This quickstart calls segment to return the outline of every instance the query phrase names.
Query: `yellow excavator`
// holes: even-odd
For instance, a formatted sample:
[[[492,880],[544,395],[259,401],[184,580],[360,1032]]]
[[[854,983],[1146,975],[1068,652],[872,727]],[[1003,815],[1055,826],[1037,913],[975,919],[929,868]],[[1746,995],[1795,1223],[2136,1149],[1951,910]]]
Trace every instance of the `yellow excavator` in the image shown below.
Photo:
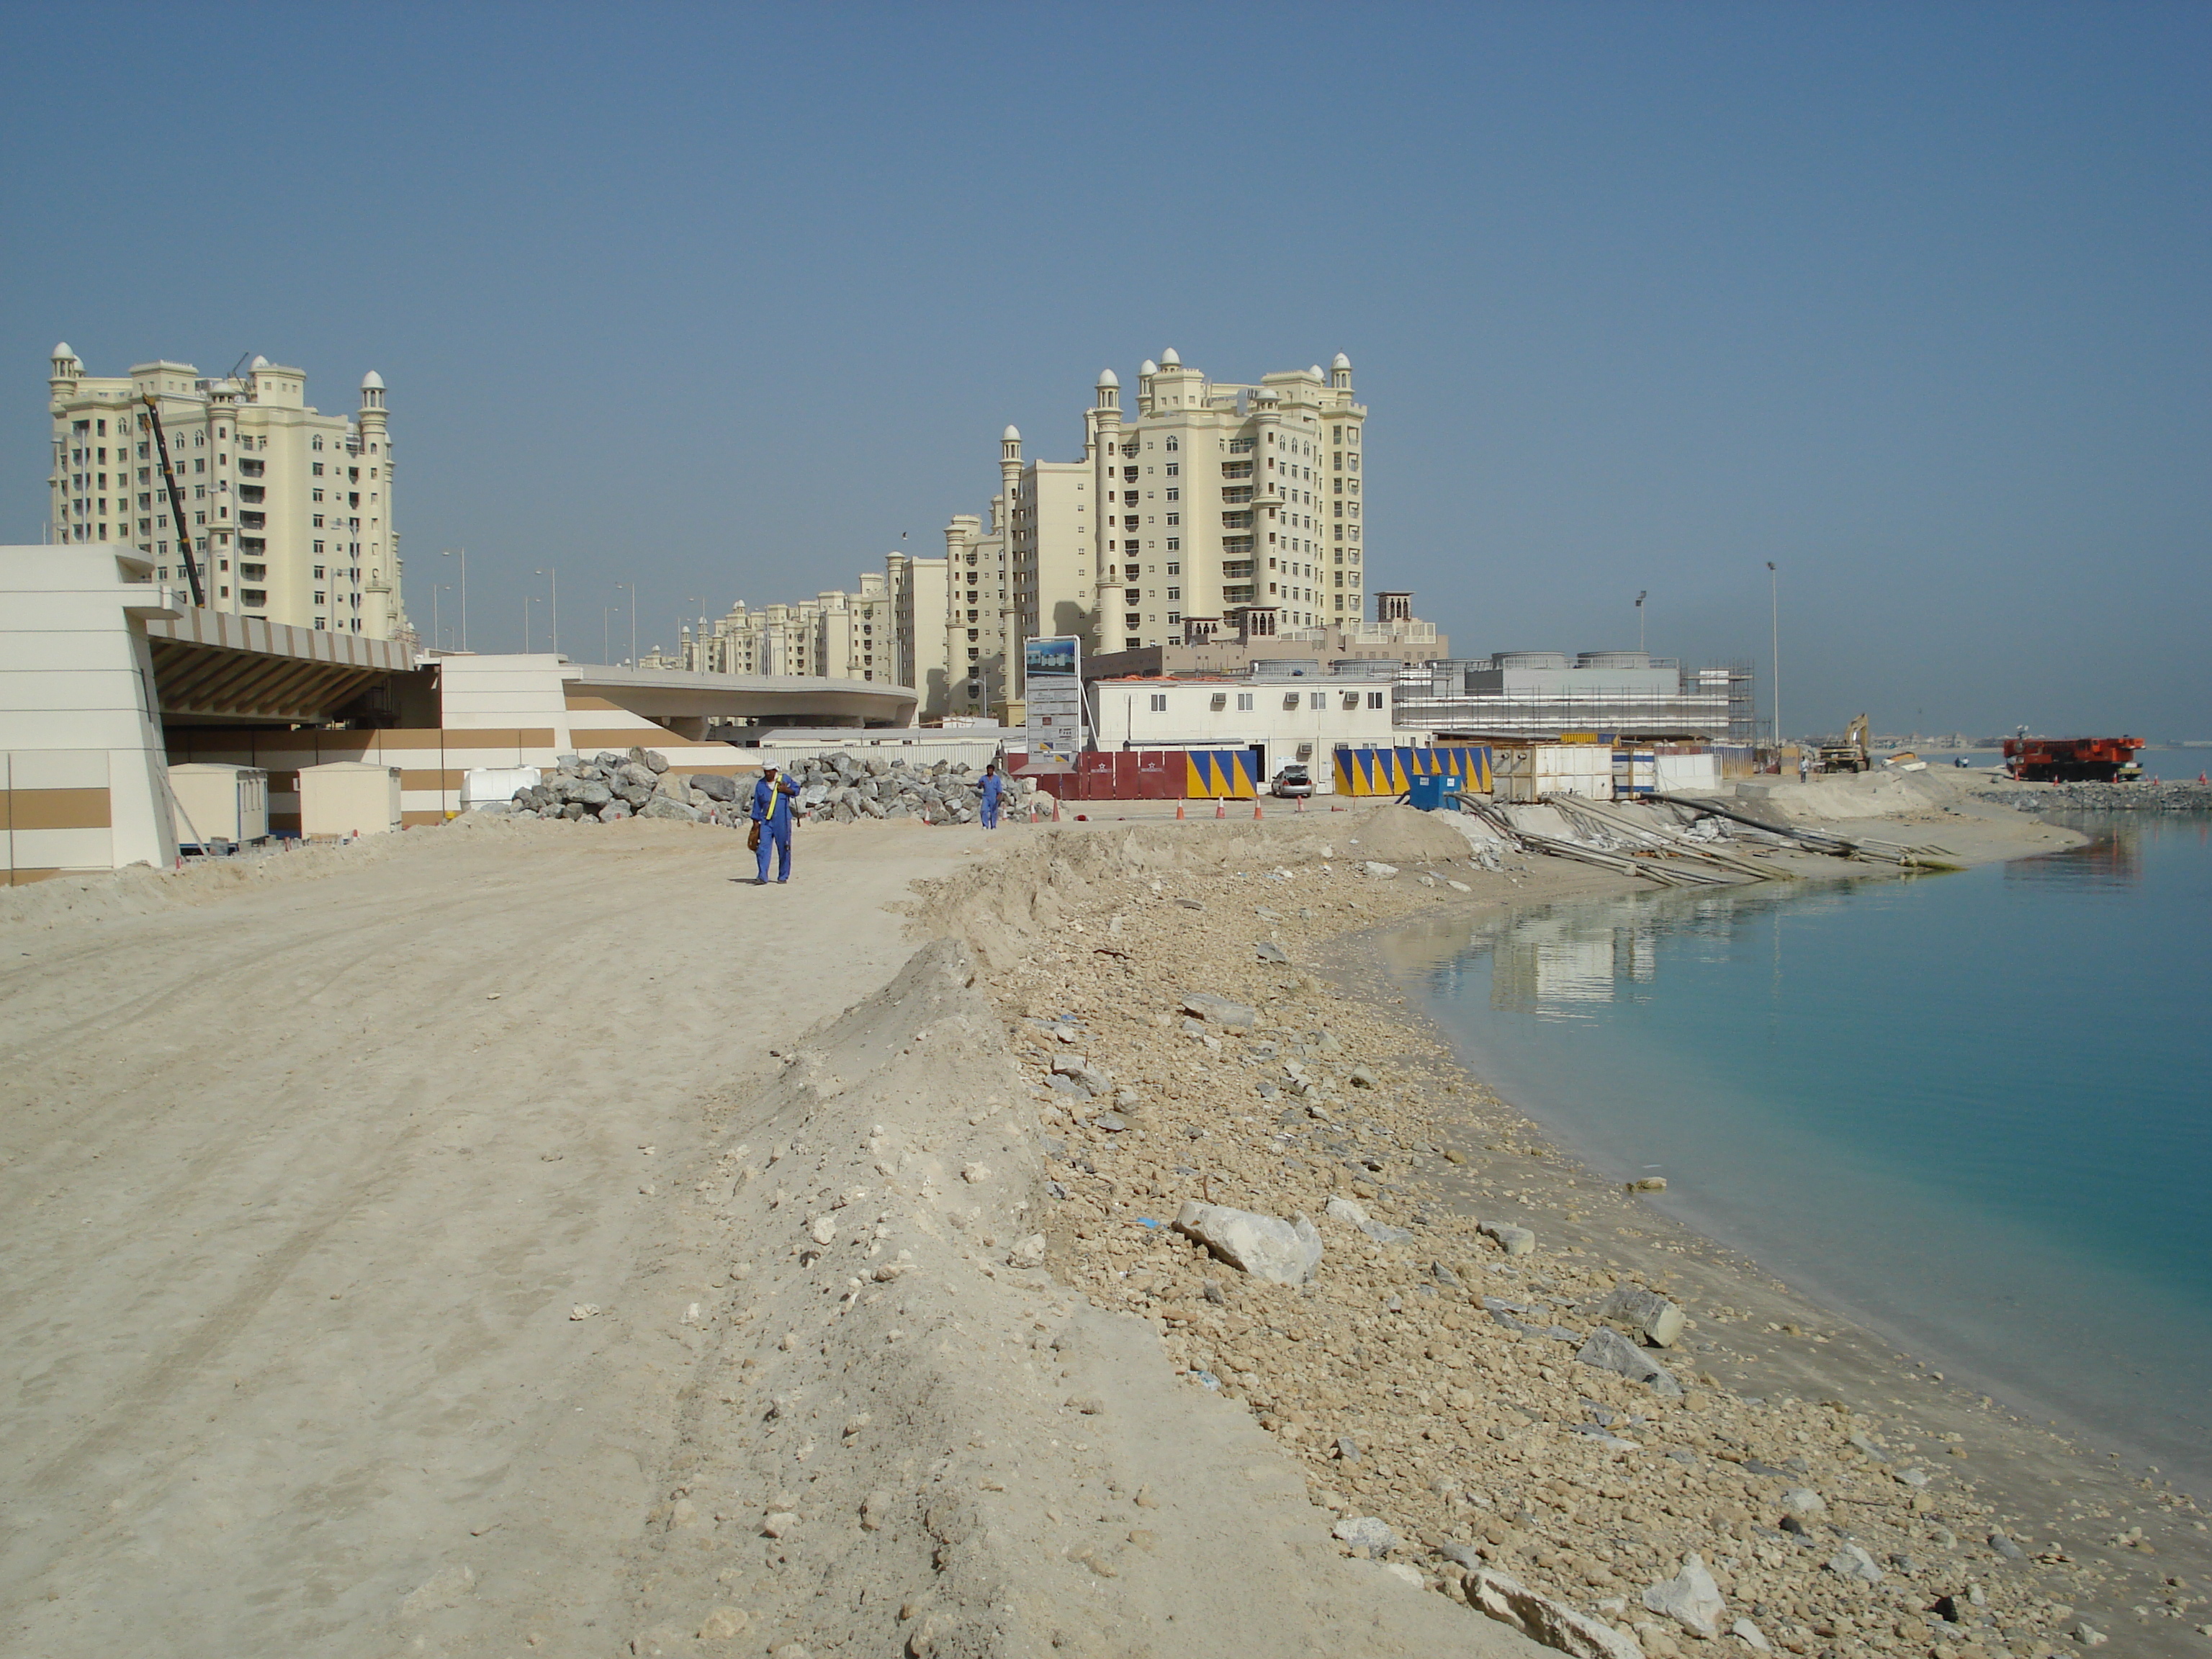
[[[1869,744],[1869,724],[1868,715],[1863,713],[1851,721],[1839,741],[1820,744],[1818,751],[1819,769],[1825,773],[1860,773],[1869,770],[1872,764]]]

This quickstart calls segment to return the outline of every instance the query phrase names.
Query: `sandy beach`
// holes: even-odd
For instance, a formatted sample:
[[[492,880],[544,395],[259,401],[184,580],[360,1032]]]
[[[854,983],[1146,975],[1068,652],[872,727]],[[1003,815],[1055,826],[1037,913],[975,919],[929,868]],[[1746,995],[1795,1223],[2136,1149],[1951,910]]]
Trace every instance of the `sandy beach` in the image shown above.
[[[50,884],[7,895],[0,1215],[8,1255],[0,1626],[10,1651],[566,1653],[1533,1653],[1534,1644],[1478,1606],[1517,1580],[1521,1622],[1591,1650],[1663,1656],[1701,1641],[1811,1653],[2049,1654],[2111,1638],[2123,1652],[2200,1652],[2207,1535],[2191,1502],[1943,1382],[1560,1156],[1362,968],[1363,933],[1419,915],[1620,890],[1620,878],[1547,860],[1479,869],[1453,830],[1396,808],[1235,823],[1091,823],[982,832],[867,824],[802,832],[799,883],[761,892],[727,833],[666,825],[471,824],[238,867]],[[1170,1226],[1188,1200],[1313,1221],[1322,1251],[1310,1283],[1274,1285],[1236,1270]],[[1913,805],[1973,859],[2056,846],[2068,832],[1952,799]],[[1646,1287],[1686,1316],[1670,1347],[1644,1346],[1605,1297]],[[1601,1329],[1671,1389],[1579,1362]],[[1250,1008],[1249,1027],[1190,1017],[1191,993]]]

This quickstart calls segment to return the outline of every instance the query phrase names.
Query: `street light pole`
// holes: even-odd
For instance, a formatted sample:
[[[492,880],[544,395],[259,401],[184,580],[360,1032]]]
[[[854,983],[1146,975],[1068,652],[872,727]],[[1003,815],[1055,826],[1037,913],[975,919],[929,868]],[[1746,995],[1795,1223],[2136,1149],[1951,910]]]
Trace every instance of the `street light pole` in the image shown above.
[[[617,590],[627,590],[629,597],[629,630],[630,634],[629,666],[635,669],[637,665],[636,636],[636,599],[635,584],[619,582],[613,585]]]
[[[1639,591],[1635,602],[1638,629],[1638,649],[1640,653],[1645,647],[1644,611],[1645,601],[1648,596],[1648,590]]]
[[[467,648],[466,563],[465,549],[444,550],[441,556],[456,556],[459,561],[461,613],[459,649],[465,652]]]
[[[1772,684],[1771,701],[1774,726],[1774,738],[1778,751],[1783,740],[1779,697],[1778,604],[1778,579],[1776,562],[1770,561],[1765,563],[1770,574],[1771,623],[1771,639],[1772,655]]]
[[[549,576],[551,585],[551,596],[550,622],[551,648],[557,654],[559,647],[557,593],[557,568],[550,567],[535,573]]]

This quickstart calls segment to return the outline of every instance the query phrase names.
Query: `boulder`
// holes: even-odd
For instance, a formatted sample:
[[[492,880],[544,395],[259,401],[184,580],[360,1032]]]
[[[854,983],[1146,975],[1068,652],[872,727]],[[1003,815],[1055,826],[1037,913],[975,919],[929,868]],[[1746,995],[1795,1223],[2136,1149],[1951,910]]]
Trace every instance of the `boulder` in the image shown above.
[[[1596,1319],[1620,1321],[1653,1346],[1668,1347],[1673,1345],[1683,1329],[1684,1316],[1680,1308],[1666,1298],[1640,1286],[1627,1285],[1614,1287],[1594,1312]]]
[[[605,783],[584,780],[571,787],[568,792],[568,800],[594,809],[606,805],[613,798],[612,793]]]
[[[1358,867],[1362,873],[1370,877],[1385,878],[1395,877],[1399,872],[1396,866],[1377,860],[1370,860],[1360,863]]]
[[[613,778],[618,784],[634,786],[650,792],[657,780],[653,771],[640,762],[623,762],[613,769]]]
[[[738,785],[733,778],[714,774],[696,774],[690,775],[690,783],[694,790],[717,802],[729,803],[738,799]]]
[[[1185,1012],[1208,1024],[1235,1030],[1249,1030],[1255,1022],[1257,1014],[1250,1007],[1212,994],[1186,994],[1181,1000],[1181,1006]]]
[[[1322,1253],[1322,1241],[1311,1221],[1301,1214],[1294,1222],[1224,1206],[1190,1200],[1183,1204],[1174,1224],[1175,1229],[1206,1246],[1216,1257],[1252,1276],[1286,1285],[1310,1282]]]
[[[694,823],[698,822],[698,814],[690,806],[662,794],[654,793],[636,813],[639,817]]]
[[[1699,1554],[1692,1552],[1685,1557],[1681,1571],[1674,1577],[1653,1584],[1644,1591],[1642,1600],[1645,1608],[1673,1619],[1702,1639],[1711,1639],[1719,1635],[1727,1605]]]
[[[1663,1398],[1679,1397],[1682,1390],[1668,1372],[1645,1356],[1644,1351],[1607,1327],[1599,1327],[1592,1334],[1577,1355],[1577,1362],[1616,1373],[1633,1382],[1645,1384]]]
[[[629,758],[650,769],[654,775],[665,774],[669,769],[669,763],[665,755],[658,751],[633,748],[629,752]]]
[[[1582,1659],[1644,1659],[1638,1643],[1596,1619],[1537,1594],[1510,1576],[1486,1569],[1478,1569],[1466,1575],[1464,1584],[1470,1607],[1509,1626],[1532,1640]]]
[[[1477,1221],[1477,1230],[1499,1244],[1509,1257],[1533,1253],[1535,1244],[1535,1236],[1530,1230],[1509,1224]]]
[[[600,822],[611,823],[634,816],[634,810],[629,803],[621,799],[612,799],[599,809],[598,817]]]
[[[1291,961],[1289,955],[1279,945],[1272,940],[1260,940],[1255,945],[1255,955],[1258,961],[1273,964],[1289,964]]]

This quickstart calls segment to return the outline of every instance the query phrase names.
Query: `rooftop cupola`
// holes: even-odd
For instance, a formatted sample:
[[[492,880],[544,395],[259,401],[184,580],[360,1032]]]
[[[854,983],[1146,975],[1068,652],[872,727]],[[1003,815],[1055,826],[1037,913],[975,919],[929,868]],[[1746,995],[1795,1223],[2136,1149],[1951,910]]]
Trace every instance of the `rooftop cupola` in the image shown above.
[[[51,355],[50,378],[53,382],[74,382],[82,376],[82,363],[67,343],[63,341],[54,347]]]
[[[1164,349],[1159,360],[1162,368],[1174,368],[1182,367],[1181,360],[1178,353],[1173,347]]]
[[[1021,436],[1016,426],[1008,424],[1002,432],[1002,461],[1019,464],[1021,458]]]
[[[378,372],[372,370],[365,374],[361,383],[362,410],[385,410],[385,384]]]
[[[1098,409],[1119,410],[1119,380],[1111,368],[1103,370],[1096,384]]]
[[[1334,357],[1330,377],[1330,384],[1333,389],[1348,391],[1352,388],[1352,364],[1346,354],[1340,351]]]

